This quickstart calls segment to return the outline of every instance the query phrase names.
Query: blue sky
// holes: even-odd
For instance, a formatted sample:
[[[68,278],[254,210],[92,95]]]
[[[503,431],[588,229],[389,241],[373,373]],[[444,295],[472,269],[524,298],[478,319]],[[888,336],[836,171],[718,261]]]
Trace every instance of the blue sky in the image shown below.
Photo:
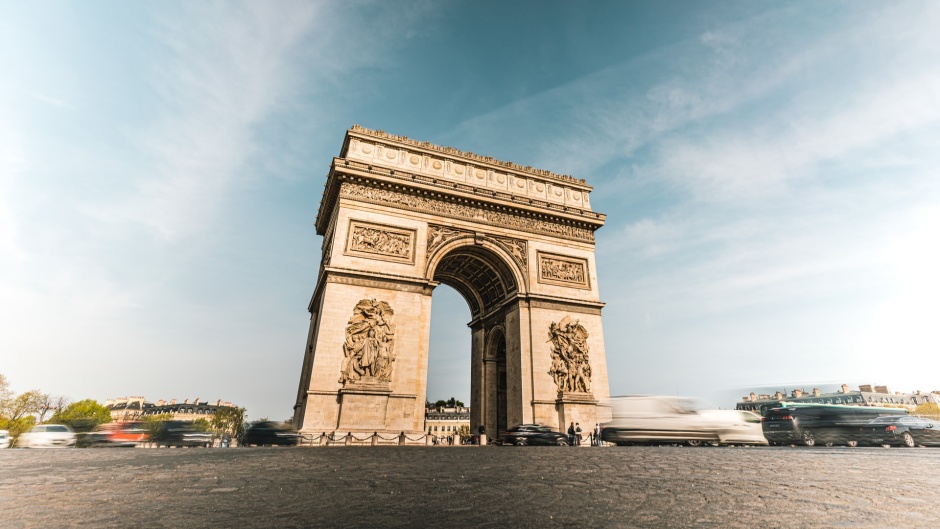
[[[870,383],[907,391],[940,389],[940,71],[940,6],[935,2],[470,2],[0,2],[0,370],[18,391],[35,388],[76,399],[127,396],[235,401],[252,417],[290,417],[300,369],[321,243],[312,226],[330,159],[338,153],[345,129],[355,124],[584,178],[593,186],[592,205],[609,216],[597,236],[597,259],[612,393],[678,393],[703,397],[727,408],[753,388],[787,388]],[[434,296],[430,397],[469,399],[469,310],[456,292],[441,286]]]

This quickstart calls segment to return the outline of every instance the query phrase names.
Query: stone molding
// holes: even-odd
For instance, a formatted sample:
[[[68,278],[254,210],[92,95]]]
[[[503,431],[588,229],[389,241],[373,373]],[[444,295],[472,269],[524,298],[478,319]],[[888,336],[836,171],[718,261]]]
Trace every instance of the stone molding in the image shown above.
[[[500,161],[488,156],[484,156],[469,152],[461,151],[452,147],[440,146],[424,141],[417,141],[402,135],[394,135],[381,130],[374,130],[363,127],[357,124],[352,126],[349,131],[369,136],[378,139],[388,140],[407,145],[480,162],[532,175],[585,186],[587,182],[583,179],[578,179],[568,175],[557,174],[550,171],[534,168],[530,166],[522,166],[509,161]]]
[[[461,204],[382,188],[372,187],[357,183],[343,182],[339,192],[341,197],[364,202],[394,207],[400,209],[433,214],[440,216],[471,221],[480,224],[512,228],[547,235],[594,243],[594,233],[589,229],[531,218],[524,216],[471,205]]]
[[[557,398],[553,403],[562,404],[570,403],[583,404],[597,404],[598,402],[592,393],[588,392],[559,392]]]
[[[358,271],[336,268],[326,270],[325,282],[359,286],[373,288],[377,288],[430,295],[433,290],[432,286],[423,278],[384,276],[364,276]]]
[[[415,248],[416,230],[412,229],[381,224],[354,219],[350,219],[346,245],[344,254],[350,256],[414,264],[415,260]]]
[[[600,316],[603,308],[604,304],[600,302],[590,302],[564,301],[534,297],[530,295],[528,300],[523,300],[523,303],[528,303],[529,308],[537,308],[577,313]]]
[[[538,194],[534,196],[512,193],[505,190],[483,187],[476,185],[470,185],[438,176],[426,176],[398,168],[394,169],[352,159],[334,158],[333,168],[341,168],[352,169],[385,178],[391,178],[406,183],[417,183],[475,195],[483,199],[499,199],[523,206],[543,208],[554,212],[582,217],[596,223],[603,223],[606,215],[595,212],[580,205],[550,200]],[[549,191],[557,197],[562,188],[554,188],[549,185]],[[543,186],[539,185],[537,189],[541,191]],[[585,198],[584,205],[588,203]]]
[[[588,262],[585,258],[566,256],[538,251],[538,279],[539,283],[590,290],[591,289]]]

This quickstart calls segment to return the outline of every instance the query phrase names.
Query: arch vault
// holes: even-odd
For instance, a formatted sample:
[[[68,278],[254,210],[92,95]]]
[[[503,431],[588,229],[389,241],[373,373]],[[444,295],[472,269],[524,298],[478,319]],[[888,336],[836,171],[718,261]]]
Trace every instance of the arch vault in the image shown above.
[[[333,160],[316,221],[316,231],[324,237],[318,280],[309,307],[311,319],[293,420],[303,432],[423,432],[432,291],[441,282],[458,290],[471,309],[471,430],[483,425],[489,434],[515,424],[536,422],[564,429],[570,421],[590,425],[609,417],[609,391],[594,254],[594,231],[604,225],[604,215],[591,211],[588,186],[581,180],[356,126],[347,131],[339,156]]]

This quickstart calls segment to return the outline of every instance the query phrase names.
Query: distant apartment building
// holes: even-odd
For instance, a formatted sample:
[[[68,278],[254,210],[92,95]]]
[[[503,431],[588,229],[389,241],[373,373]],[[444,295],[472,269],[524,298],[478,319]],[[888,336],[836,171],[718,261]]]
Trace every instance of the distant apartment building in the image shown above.
[[[447,408],[443,407],[441,408],[426,408],[426,430],[430,435],[440,437],[449,437],[455,435],[463,425],[469,430],[470,424],[470,407],[459,407]]]
[[[815,387],[810,393],[800,389],[795,389],[788,395],[783,392],[778,391],[773,395],[751,393],[736,404],[736,409],[760,413],[768,407],[783,402],[848,405],[863,406],[894,407],[901,407],[911,410],[922,404],[931,403],[940,403],[940,393],[918,391],[911,393],[891,392],[887,386],[860,385],[858,391],[850,390],[848,385],[843,384],[840,391],[833,393],[821,393],[819,389]]]
[[[126,397],[106,400],[105,407],[109,408],[113,421],[127,421],[138,420],[143,417],[164,414],[170,415],[174,420],[193,421],[201,418],[208,419],[219,409],[236,407],[233,403],[219,400],[212,404],[206,401],[200,401],[198,397],[191,402],[186,398],[181,404],[175,398],[170,401],[159,400],[155,403],[147,401],[143,396]]]

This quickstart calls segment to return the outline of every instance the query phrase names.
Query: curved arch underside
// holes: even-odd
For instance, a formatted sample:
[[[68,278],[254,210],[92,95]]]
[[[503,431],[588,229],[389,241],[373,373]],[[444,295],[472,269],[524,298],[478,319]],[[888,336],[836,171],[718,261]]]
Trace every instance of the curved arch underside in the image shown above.
[[[461,247],[450,252],[441,259],[434,272],[433,279],[452,287],[460,293],[470,306],[472,318],[477,318],[490,309],[498,305],[518,290],[514,275],[500,258],[489,251],[479,247]]]

